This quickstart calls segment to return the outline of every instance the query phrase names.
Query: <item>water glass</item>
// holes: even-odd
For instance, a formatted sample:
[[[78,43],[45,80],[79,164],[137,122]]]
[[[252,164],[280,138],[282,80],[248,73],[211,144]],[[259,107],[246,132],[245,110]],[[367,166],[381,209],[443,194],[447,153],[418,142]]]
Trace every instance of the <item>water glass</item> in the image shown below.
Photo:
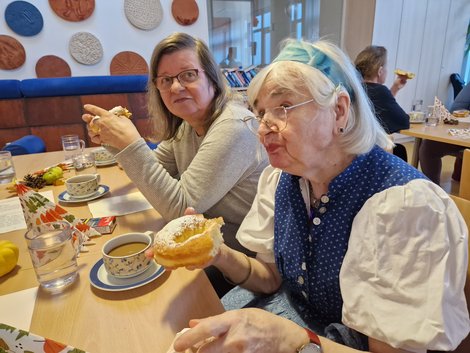
[[[75,170],[76,175],[91,174],[96,174],[97,172],[95,161],[95,155],[92,153],[82,153],[73,157],[73,166]]]
[[[414,99],[412,103],[412,111],[414,112],[418,112],[422,111],[423,107],[423,100],[421,99]]]
[[[9,183],[13,181],[16,175],[15,170],[10,151],[0,151],[0,184],[2,184]]]
[[[73,161],[73,157],[74,157],[82,153],[85,147],[85,143],[84,141],[80,139],[78,135],[65,135],[61,136],[62,145],[64,153],[64,158],[66,163],[72,163]]]
[[[77,252],[73,244],[73,230],[68,222],[64,221],[56,221],[35,226],[25,233],[25,238],[32,261],[36,276],[42,288],[51,293],[56,293],[71,285],[76,279],[78,270],[77,261]]]
[[[427,126],[434,127],[438,125],[439,119],[435,114],[434,111],[434,106],[428,106],[428,109],[425,120],[425,125]]]

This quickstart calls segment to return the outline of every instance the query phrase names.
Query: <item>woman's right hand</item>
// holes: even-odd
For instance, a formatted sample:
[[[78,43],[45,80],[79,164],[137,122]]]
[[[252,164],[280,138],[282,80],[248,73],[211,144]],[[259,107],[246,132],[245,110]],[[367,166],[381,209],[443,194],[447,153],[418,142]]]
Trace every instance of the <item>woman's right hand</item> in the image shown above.
[[[83,107],[92,114],[84,113],[81,119],[87,123],[89,137],[94,143],[107,145],[121,150],[137,140],[141,137],[134,124],[127,118],[117,116],[102,108],[89,104],[87,104]],[[93,121],[93,125],[97,127],[99,131],[94,131],[91,127],[91,122],[97,115],[100,118]]]

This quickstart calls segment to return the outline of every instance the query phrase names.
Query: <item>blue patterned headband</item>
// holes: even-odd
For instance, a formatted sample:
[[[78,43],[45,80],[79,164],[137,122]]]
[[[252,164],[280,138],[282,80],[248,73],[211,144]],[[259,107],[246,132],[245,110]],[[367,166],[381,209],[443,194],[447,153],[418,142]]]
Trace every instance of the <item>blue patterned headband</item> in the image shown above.
[[[354,92],[351,87],[348,80],[343,71],[336,62],[320,50],[314,47],[313,45],[299,41],[290,41],[281,51],[277,57],[272,62],[283,61],[295,61],[309,65],[319,70],[337,87],[341,85],[345,87],[351,98],[351,100],[354,100]]]

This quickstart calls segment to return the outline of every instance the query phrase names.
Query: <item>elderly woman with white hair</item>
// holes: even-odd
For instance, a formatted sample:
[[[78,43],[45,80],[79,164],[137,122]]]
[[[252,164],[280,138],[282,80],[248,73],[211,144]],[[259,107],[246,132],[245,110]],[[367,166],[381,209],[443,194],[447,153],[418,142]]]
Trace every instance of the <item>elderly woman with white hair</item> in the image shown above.
[[[248,90],[249,101],[257,117],[244,119],[250,127],[257,127],[257,133],[268,154],[271,165],[262,174],[254,203],[237,234],[238,241],[258,255],[253,259],[224,245],[213,262],[230,280],[239,285],[222,299],[227,309],[235,309],[220,315],[190,322],[191,329],[175,340],[174,350],[181,351],[207,338],[212,337],[198,352],[210,352],[333,352],[350,351],[348,347],[375,352],[424,352],[429,349],[453,350],[469,332],[469,318],[463,289],[467,265],[467,227],[456,206],[445,192],[404,161],[385,151],[393,145],[372,112],[368,100],[350,60],[335,46],[326,42],[287,41],[278,57],[255,77]]]

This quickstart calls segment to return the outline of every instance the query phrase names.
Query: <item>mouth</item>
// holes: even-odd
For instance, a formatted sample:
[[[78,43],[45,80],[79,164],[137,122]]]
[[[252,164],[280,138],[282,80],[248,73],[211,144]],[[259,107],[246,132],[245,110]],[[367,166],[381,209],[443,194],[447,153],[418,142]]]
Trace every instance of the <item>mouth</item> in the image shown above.
[[[188,97],[180,97],[182,98],[178,98],[173,101],[173,103],[182,103],[188,100],[190,100],[190,98]]]
[[[281,146],[277,144],[270,143],[268,144],[264,144],[264,146],[268,154],[272,154],[274,153],[281,148]]]

